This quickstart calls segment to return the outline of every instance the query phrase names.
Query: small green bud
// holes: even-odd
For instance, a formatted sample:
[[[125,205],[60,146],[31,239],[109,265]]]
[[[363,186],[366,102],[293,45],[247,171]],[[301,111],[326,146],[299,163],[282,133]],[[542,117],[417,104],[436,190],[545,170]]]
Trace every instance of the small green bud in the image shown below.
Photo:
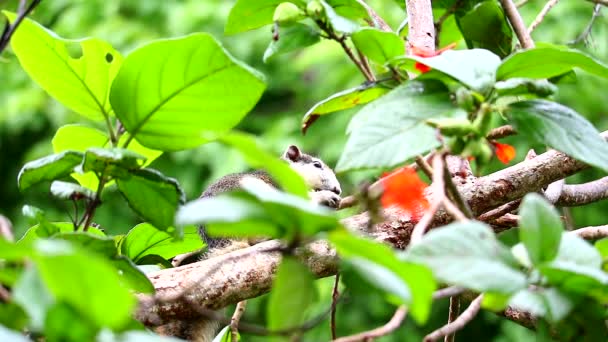
[[[306,11],[307,15],[314,19],[316,19],[320,18],[321,14],[323,13],[324,9],[323,5],[317,0],[312,0],[314,1],[309,2],[307,6]]]
[[[468,119],[464,118],[443,118],[439,119],[430,119],[426,120],[426,123],[433,127],[438,128],[442,135],[449,136],[463,136],[467,135],[476,131],[474,126]]]
[[[471,112],[475,110],[475,103],[474,98],[469,90],[463,87],[459,87],[455,92],[456,102],[459,107],[470,113]]]
[[[275,10],[273,17],[273,21],[281,25],[288,25],[296,22],[304,17],[303,12],[294,4],[290,2],[284,2],[279,4]]]
[[[478,111],[477,116],[473,122],[475,129],[479,132],[480,136],[485,136],[491,129],[492,119],[493,117],[490,106],[486,103],[483,103]]]

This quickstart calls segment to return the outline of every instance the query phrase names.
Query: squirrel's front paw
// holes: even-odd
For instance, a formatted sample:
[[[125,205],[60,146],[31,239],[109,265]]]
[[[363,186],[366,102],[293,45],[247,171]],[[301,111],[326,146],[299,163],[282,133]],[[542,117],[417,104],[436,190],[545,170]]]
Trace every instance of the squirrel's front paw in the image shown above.
[[[321,205],[336,209],[338,208],[341,200],[341,197],[335,193],[331,191],[326,190],[316,191],[309,193],[313,201],[318,204]]]

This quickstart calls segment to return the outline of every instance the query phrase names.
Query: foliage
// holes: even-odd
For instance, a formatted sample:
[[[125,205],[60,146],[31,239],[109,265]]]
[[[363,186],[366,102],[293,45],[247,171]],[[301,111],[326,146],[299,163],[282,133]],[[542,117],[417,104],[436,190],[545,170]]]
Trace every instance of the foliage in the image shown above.
[[[314,280],[308,269],[291,255],[293,249],[315,239],[328,238],[341,256],[345,290],[353,297],[377,295],[381,304],[406,305],[417,326],[433,320],[433,294],[439,284],[460,287],[484,295],[483,308],[492,311],[514,308],[529,311],[566,341],[581,331],[598,338],[606,337],[604,305],[608,304],[608,275],[603,264],[607,249],[602,240],[594,246],[565,230],[556,209],[537,194],[526,195],[521,206],[517,241],[508,246],[485,223],[469,220],[436,228],[402,252],[345,231],[336,213],[309,202],[303,179],[251,135],[238,129],[256,132],[256,123],[244,117],[264,101],[264,89],[273,94],[298,77],[275,73],[287,81],[281,84],[229,53],[239,44],[223,45],[213,33],[193,33],[193,24],[180,37],[155,39],[174,32],[161,32],[135,40],[147,43],[130,51],[99,38],[65,39],[31,19],[25,19],[11,39],[11,50],[26,75],[74,116],[77,125],[62,119],[44,153],[29,157],[16,178],[20,192],[48,191],[57,201],[71,202],[70,223],[29,205],[23,209],[31,224],[17,243],[0,238],[0,285],[10,290],[11,301],[0,307],[0,337],[27,340],[18,330],[52,341],[171,339],[148,334],[132,317],[137,303],[135,293],[153,293],[153,287],[140,266],[170,267],[175,255],[204,249],[194,226],[204,224],[211,235],[278,238],[286,241],[285,256],[278,269],[264,316],[269,330],[278,331],[304,325],[328,296],[325,284]],[[447,16],[438,42],[455,36],[460,49],[428,54],[416,47],[407,56],[401,34],[379,30],[363,4],[354,0],[237,1],[231,8],[214,2],[210,17],[225,9],[225,34],[239,34],[265,26],[273,26],[260,40],[257,59],[281,67],[295,51],[305,55],[335,40],[367,80],[358,86],[348,81],[320,85],[325,99],[312,105],[300,121],[289,119],[295,128],[337,136],[333,123],[346,121],[340,111],[356,109],[338,145],[313,137],[338,161],[336,169],[352,178],[355,170],[378,170],[396,167],[423,153],[439,150],[474,160],[479,173],[493,166],[494,153],[508,163],[514,151],[502,152],[501,144],[485,138],[499,124],[512,124],[523,139],[518,144],[546,145],[608,173],[608,143],[599,136],[598,128],[577,110],[559,101],[560,81],[581,70],[600,79],[608,78],[608,65],[579,49],[548,45],[513,53],[513,33],[500,6],[494,1],[434,1],[434,10]],[[240,155],[237,163],[265,169],[280,186],[281,191],[254,179],[244,179],[240,191],[186,202],[194,190],[150,164],[158,158],[191,160],[197,152],[214,150],[216,158],[202,157],[229,168],[231,156]],[[98,212],[118,201],[117,192],[126,200],[134,223],[125,234],[107,234],[97,228]],[[413,205],[399,195],[405,185],[394,181],[386,190],[382,204]],[[281,125],[270,119],[261,124],[269,141],[285,143]],[[126,17],[146,8],[153,17],[163,6],[117,4]],[[230,333],[226,327],[216,339],[228,341]],[[416,182],[416,201],[422,197],[423,186]],[[340,79],[339,71],[330,69],[329,78]],[[17,14],[2,11],[11,23]],[[204,145],[214,141],[224,146]]]

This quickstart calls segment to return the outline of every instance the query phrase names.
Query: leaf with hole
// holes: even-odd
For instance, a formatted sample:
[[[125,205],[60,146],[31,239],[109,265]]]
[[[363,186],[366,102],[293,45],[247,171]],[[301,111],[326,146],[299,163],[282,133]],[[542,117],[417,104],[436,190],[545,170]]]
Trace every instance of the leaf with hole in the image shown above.
[[[250,111],[260,98],[265,86],[260,74],[232,57],[211,35],[203,33],[196,33],[181,38],[158,40],[137,49],[125,58],[123,65],[111,86],[110,100],[116,115],[129,133],[145,147],[166,151],[179,150],[195,147],[207,141],[218,133],[224,133],[234,127]]]
[[[583,117],[572,109],[557,103],[545,100],[529,100],[509,104],[505,113],[520,135],[536,143],[545,144],[574,158],[608,172],[608,142],[601,138],[596,128]]]
[[[110,87],[122,64],[122,56],[108,43],[95,38],[91,38],[80,40],[72,40],[62,39],[32,20],[26,18],[20,25],[19,28],[11,38],[11,46],[20,63],[30,77],[54,98],[70,109],[90,119],[100,120],[113,114],[109,99]],[[16,19],[16,14],[3,10],[4,15],[13,23]]]

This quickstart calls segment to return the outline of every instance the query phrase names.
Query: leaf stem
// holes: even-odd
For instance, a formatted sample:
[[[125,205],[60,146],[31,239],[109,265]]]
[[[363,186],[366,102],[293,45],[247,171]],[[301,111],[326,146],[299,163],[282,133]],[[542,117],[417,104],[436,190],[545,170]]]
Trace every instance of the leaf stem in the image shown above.
[[[100,196],[101,198],[101,193],[105,185],[108,180],[105,176],[105,169],[98,178],[99,182],[98,187],[93,200],[89,202],[85,214],[86,219],[85,220],[83,228],[83,231],[87,232],[89,227],[92,221],[96,209],[101,203]]]

